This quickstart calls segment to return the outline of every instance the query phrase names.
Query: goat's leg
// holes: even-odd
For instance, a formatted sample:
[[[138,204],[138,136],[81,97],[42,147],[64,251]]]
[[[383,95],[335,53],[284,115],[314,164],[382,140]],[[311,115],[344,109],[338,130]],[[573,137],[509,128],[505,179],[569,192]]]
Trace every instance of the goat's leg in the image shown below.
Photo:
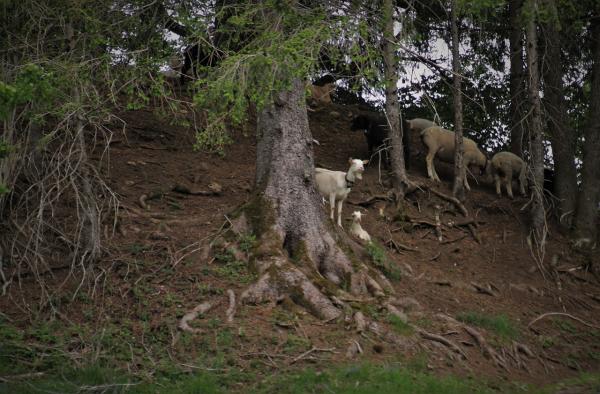
[[[329,195],[330,209],[330,217],[332,221],[335,221],[334,215],[335,205],[335,194],[333,193]]]
[[[471,190],[470,186],[468,182],[467,176],[468,176],[466,169],[465,169],[466,167],[462,169],[463,174],[463,178],[464,182],[463,183],[466,190],[469,191]]]
[[[342,209],[343,201],[345,200],[341,199],[339,200],[338,201],[338,206],[337,219],[337,223],[339,227],[343,228],[341,220]]]

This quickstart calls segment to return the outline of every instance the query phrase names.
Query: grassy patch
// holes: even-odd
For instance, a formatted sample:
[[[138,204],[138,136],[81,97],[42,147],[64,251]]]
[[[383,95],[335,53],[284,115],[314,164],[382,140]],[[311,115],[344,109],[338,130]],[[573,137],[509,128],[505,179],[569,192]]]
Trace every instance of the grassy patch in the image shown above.
[[[383,247],[378,244],[374,242],[370,242],[372,243],[367,244],[366,249],[367,254],[369,255],[374,266],[380,270],[385,276],[392,280],[397,281],[401,280],[401,273],[399,269],[392,263],[388,260],[387,256]]]
[[[283,376],[275,376],[265,380],[257,392],[268,393],[362,393],[366,394],[373,393],[383,394],[388,393],[481,393],[493,392],[482,385],[452,377],[438,377],[425,373],[410,371],[395,365],[388,365],[363,364],[322,372],[310,370]]]
[[[412,327],[407,323],[403,321],[400,317],[396,316],[397,315],[390,314],[387,319],[390,324],[396,333],[405,336],[411,335],[414,331]]]
[[[476,312],[467,312],[457,316],[458,320],[468,324],[484,328],[494,333],[504,340],[511,339],[516,339],[518,336],[518,330],[510,319],[505,315],[490,316]]]

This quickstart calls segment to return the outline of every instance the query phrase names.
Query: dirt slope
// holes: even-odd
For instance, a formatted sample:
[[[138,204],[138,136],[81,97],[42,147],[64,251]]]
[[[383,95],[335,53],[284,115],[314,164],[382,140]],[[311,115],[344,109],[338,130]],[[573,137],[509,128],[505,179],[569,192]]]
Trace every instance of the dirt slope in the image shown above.
[[[392,238],[400,247],[400,251],[385,247],[391,265],[402,273],[401,279],[392,281],[400,303],[419,304],[404,308],[410,323],[456,344],[466,359],[449,347],[399,323],[390,323],[389,312],[364,303],[347,301],[354,311],[360,310],[376,325],[359,335],[352,319],[324,324],[284,299],[281,305],[241,306],[233,324],[225,323],[226,289],[233,289],[238,295],[254,277],[237,257],[225,252],[208,254],[203,246],[227,223],[226,215],[249,198],[254,178],[255,139],[234,130],[234,142],[223,157],[193,151],[190,132],[146,110],[122,114],[126,133],[116,130],[105,170],[109,184],[120,197],[119,224],[102,265],[105,275],[93,299],[77,300],[68,306],[68,319],[98,330],[108,327],[126,327],[132,335],[127,341],[138,351],[102,349],[135,373],[154,368],[167,348],[171,360],[213,366],[218,355],[224,365],[255,369],[266,376],[313,347],[325,349],[335,348],[335,352],[315,351],[291,364],[290,368],[302,368],[309,363],[323,366],[346,360],[346,348],[357,340],[365,352],[355,358],[365,360],[423,360],[425,368],[441,374],[450,372],[468,376],[480,376],[496,381],[516,381],[543,384],[571,377],[583,371],[598,371],[600,366],[600,290],[596,278],[580,269],[569,271],[590,259],[573,250],[550,221],[550,239],[545,252],[544,266],[554,266],[541,276],[526,240],[526,215],[519,210],[528,200],[496,198],[490,186],[478,185],[468,196],[467,209],[480,223],[476,229],[481,244],[465,228],[450,225],[463,219],[453,206],[425,189],[411,194],[405,218],[397,218],[383,200],[365,207],[353,205],[385,192],[375,160],[368,167],[363,181],[358,183],[344,209],[344,218],[357,208],[366,213],[362,226],[383,246]],[[311,131],[320,144],[316,148],[316,162],[321,166],[345,171],[348,157],[364,158],[367,149],[363,134],[349,130],[353,107],[333,105],[310,113]],[[433,186],[424,176],[424,159],[417,136],[413,136],[411,179],[449,194],[449,167],[438,164],[439,174],[448,182]],[[176,332],[177,321],[186,312],[206,299],[223,301],[194,325],[204,331],[202,335]],[[481,333],[498,355],[495,359],[456,319],[461,319]],[[442,242],[437,239],[432,227],[421,222],[435,223],[435,212],[441,212]],[[530,322],[547,312],[566,313],[582,321],[563,315],[545,317],[528,328]],[[19,317],[19,311],[4,300],[2,308],[10,316]],[[481,320],[498,318],[501,314],[507,318],[487,329]],[[223,190],[217,195],[202,195],[215,189],[217,182]],[[177,185],[200,195],[172,191]],[[520,343],[532,352],[532,358],[517,348]],[[22,284],[36,288],[31,278]],[[388,182],[386,174],[380,175],[384,185]],[[508,328],[497,328],[507,321]],[[231,333],[226,341],[220,336]],[[96,158],[102,158],[100,146]]]

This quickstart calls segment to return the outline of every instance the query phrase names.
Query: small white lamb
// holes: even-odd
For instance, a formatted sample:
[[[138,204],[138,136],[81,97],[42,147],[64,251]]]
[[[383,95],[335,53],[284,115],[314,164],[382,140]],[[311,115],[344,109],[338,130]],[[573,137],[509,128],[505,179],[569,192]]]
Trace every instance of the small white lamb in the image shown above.
[[[369,234],[362,228],[361,223],[361,219],[363,214],[359,211],[354,211],[352,214],[353,221],[350,228],[350,234],[367,243],[371,243],[371,238]]]

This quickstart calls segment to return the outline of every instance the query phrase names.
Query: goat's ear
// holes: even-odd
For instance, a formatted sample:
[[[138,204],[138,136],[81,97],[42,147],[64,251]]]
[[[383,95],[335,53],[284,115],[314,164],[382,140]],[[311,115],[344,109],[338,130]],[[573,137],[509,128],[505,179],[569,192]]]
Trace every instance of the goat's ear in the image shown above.
[[[369,163],[369,160],[363,160],[362,163],[363,161],[363,165],[365,165]]]
[[[353,160],[351,157],[350,157],[348,161],[349,164],[352,164]]]

